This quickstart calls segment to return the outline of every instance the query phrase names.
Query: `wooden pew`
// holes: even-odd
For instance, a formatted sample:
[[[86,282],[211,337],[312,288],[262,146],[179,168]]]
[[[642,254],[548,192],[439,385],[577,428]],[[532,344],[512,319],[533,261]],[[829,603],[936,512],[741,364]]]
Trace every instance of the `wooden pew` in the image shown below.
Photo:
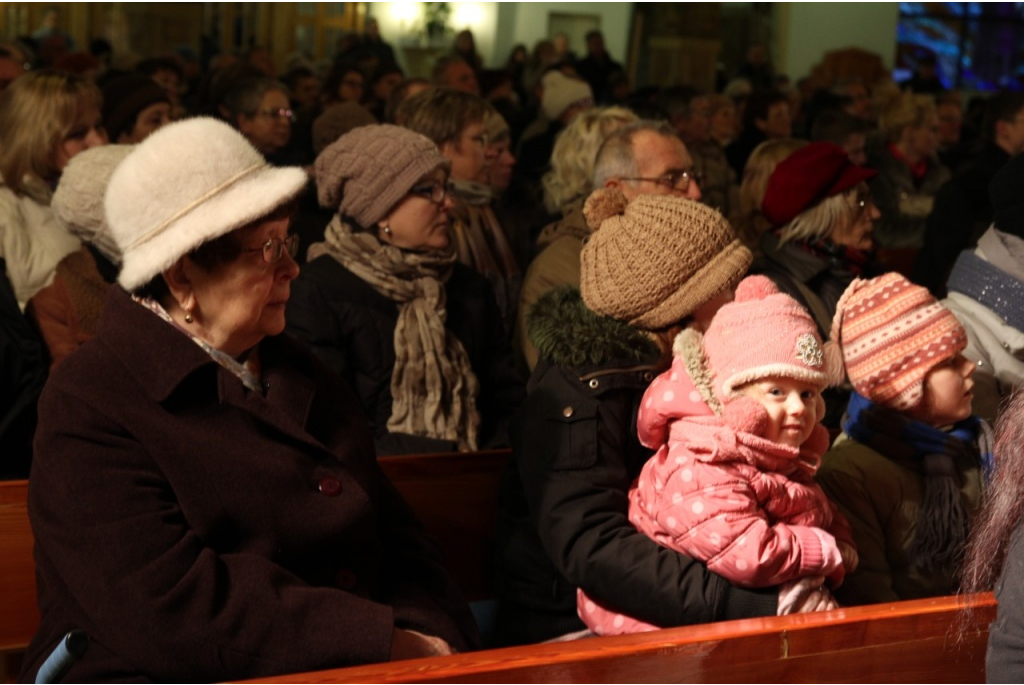
[[[984,662],[988,625],[995,615],[995,601],[990,592],[968,598],[947,597],[844,609],[829,612],[744,620],[668,629],[651,633],[528,646],[290,675],[249,681],[259,683],[431,682],[436,683],[482,682],[497,683],[590,682],[875,682],[984,683]],[[965,602],[974,608],[962,641],[958,641],[954,630]]]
[[[383,471],[394,484],[438,544],[458,585],[470,602],[495,597],[494,574],[495,531],[499,480],[509,458],[509,449],[483,452],[382,457],[379,461]]]
[[[33,543],[27,510],[27,481],[0,481],[0,680],[5,682],[16,677],[20,662],[20,655],[26,648],[40,621],[36,599],[35,571],[32,547]]]

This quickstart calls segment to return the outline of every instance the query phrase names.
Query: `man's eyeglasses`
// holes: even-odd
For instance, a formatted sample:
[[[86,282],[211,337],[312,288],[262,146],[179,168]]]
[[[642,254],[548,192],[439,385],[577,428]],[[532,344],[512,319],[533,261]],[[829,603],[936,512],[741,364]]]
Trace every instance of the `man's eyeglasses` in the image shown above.
[[[284,108],[282,109],[265,109],[257,110],[256,115],[277,120],[283,119],[294,123],[294,111],[291,109]]]
[[[245,249],[244,252],[262,252],[263,261],[268,264],[273,264],[279,261],[283,256],[286,251],[294,259],[297,255],[299,244],[299,236],[293,234],[284,239],[272,238],[268,239],[261,247]]]
[[[434,203],[440,205],[452,189],[452,182],[449,180],[444,182],[438,181],[434,181],[430,183],[426,183],[412,187],[409,192],[415,194],[422,196]]]
[[[652,178],[638,177],[622,178],[623,181],[650,182],[674,190],[686,193],[689,189],[691,181],[695,182],[699,187],[702,182],[704,177],[701,173],[690,170],[691,171],[671,171],[659,177]]]

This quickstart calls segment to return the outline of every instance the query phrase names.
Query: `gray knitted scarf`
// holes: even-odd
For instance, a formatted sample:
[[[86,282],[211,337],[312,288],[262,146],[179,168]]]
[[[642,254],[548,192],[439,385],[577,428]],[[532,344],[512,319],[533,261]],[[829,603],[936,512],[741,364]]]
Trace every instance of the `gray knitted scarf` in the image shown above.
[[[387,424],[388,431],[456,441],[462,451],[476,450],[480,419],[475,405],[479,386],[462,343],[445,327],[446,311],[445,285],[456,259],[453,251],[419,253],[407,251],[382,243],[369,231],[357,231],[336,215],[325,231],[325,242],[312,245],[307,256],[310,261],[323,254],[329,255],[384,296],[394,301],[399,309],[394,335],[396,360],[391,379],[392,413]]]

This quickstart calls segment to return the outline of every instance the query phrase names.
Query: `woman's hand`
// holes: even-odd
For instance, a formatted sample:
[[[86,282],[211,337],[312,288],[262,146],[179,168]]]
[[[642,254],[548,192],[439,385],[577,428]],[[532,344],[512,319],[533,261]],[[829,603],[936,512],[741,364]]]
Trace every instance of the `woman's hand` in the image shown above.
[[[451,646],[444,640],[438,637],[428,635],[412,630],[394,628],[392,634],[391,661],[434,656],[442,656],[455,653]]]

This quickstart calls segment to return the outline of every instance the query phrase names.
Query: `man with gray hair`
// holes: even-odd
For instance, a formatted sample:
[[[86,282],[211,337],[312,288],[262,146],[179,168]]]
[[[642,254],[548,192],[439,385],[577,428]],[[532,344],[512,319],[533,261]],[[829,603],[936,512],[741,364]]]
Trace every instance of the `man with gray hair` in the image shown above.
[[[618,188],[628,200],[644,194],[676,195],[696,201],[701,200],[701,190],[694,176],[694,165],[686,147],[668,123],[642,120],[627,125],[611,133],[599,149],[595,163],[592,188]],[[585,238],[591,230],[584,222],[583,226],[567,227],[540,252],[532,262],[525,276],[520,296],[516,323],[515,344],[527,368],[532,371],[538,361],[538,354],[526,332],[526,318],[532,305],[547,291],[565,285],[578,288],[580,281],[579,257]],[[560,221],[541,232],[548,233],[557,229]]]

